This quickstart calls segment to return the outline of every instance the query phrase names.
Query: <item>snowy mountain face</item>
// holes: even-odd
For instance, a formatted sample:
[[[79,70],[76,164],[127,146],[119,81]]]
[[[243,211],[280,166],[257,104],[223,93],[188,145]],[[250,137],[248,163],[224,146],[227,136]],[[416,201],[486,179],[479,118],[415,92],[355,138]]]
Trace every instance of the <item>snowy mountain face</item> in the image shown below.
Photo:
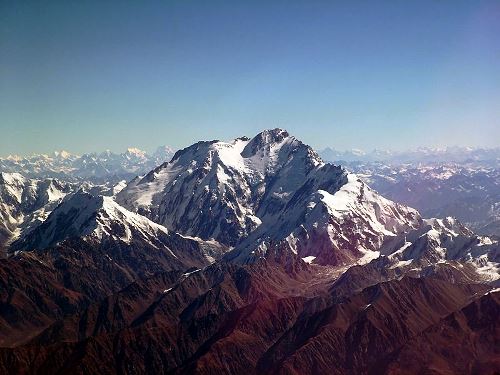
[[[150,155],[143,151],[136,148],[129,148],[126,152],[119,154],[108,151],[100,153],[90,153],[79,156],[71,154],[65,151],[55,152],[50,155],[36,155],[28,157],[10,156],[6,158],[0,158],[0,172],[20,173],[27,177],[36,178],[45,178],[50,177],[65,180],[83,180],[101,183],[117,182],[124,179],[128,180],[138,175],[146,173],[157,165],[169,160],[173,154],[173,150],[167,146],[158,148],[154,153]]]
[[[206,239],[214,239],[235,249],[231,256],[243,259],[264,255],[271,247],[287,246],[290,251],[304,257],[315,256],[320,263],[339,264],[375,254],[386,236],[393,236],[418,225],[420,218],[416,211],[383,199],[352,175],[347,174],[341,167],[324,163],[312,149],[281,129],[263,131],[252,139],[240,138],[230,142],[201,142],[176,153],[171,162],[163,164],[144,177],[136,179],[118,194],[117,201],[132,211],[142,214],[174,231]],[[351,251],[337,252],[348,247]]]
[[[8,244],[17,239],[25,236],[46,220],[51,212],[67,197],[78,191],[111,197],[117,194],[125,185],[124,181],[99,185],[88,182],[70,182],[52,178],[40,179],[28,178],[18,173],[2,173],[0,175],[0,250],[4,250]]]
[[[73,195],[66,201],[57,207],[44,223],[36,231],[37,233],[30,236],[30,240],[21,240],[23,247],[43,249],[53,246],[67,238],[76,236],[85,238],[96,242],[108,237],[128,243],[133,239],[132,232],[146,241],[152,241],[157,237],[168,234],[167,230],[159,225],[151,222],[142,216],[131,213],[115,203],[111,197],[97,196],[82,192]]]
[[[460,269],[467,267],[473,270],[485,281],[494,281],[500,279],[500,245],[498,240],[483,236],[476,235],[454,218],[449,217],[444,219],[426,219],[421,227],[399,236],[388,243],[384,247],[382,253],[390,262],[390,268],[402,268],[408,270],[421,271],[427,267],[432,267],[437,264],[446,263]]]
[[[47,179],[41,180],[33,179],[29,179],[17,173],[0,173],[0,249],[15,238],[23,231],[28,231],[45,220],[49,214],[61,201],[65,196],[75,189],[74,185],[53,179]]]
[[[408,207],[397,204],[382,197],[373,191],[353,174],[347,174],[347,181],[336,192],[320,189],[310,192],[293,206],[286,207],[268,224],[260,227],[239,245],[227,258],[243,261],[264,255],[270,251],[274,253],[288,252],[296,254],[301,258],[316,264],[328,264],[337,266],[366,263],[379,256],[379,250],[387,239],[419,226],[421,222],[418,212]]]
[[[186,265],[197,265],[210,263],[224,251],[224,247],[214,242],[206,243],[198,239],[189,238],[175,233],[171,233],[164,227],[151,221],[145,217],[127,210],[115,202],[113,197],[103,196],[97,196],[84,192],[79,192],[70,196],[54,209],[45,221],[35,229],[12,244],[10,251],[22,250],[26,251],[39,250],[55,247],[64,241],[70,239],[80,239],[93,246],[106,248],[121,247],[139,247],[147,251],[161,251],[171,258],[176,266],[187,258]]]

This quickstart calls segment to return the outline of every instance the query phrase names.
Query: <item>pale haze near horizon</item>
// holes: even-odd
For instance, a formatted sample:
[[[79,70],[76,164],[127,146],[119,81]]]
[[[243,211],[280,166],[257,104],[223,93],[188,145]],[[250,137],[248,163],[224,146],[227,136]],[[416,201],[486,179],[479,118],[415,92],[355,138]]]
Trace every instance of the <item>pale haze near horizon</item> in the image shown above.
[[[278,1],[243,3],[216,1],[208,5],[201,2],[107,2],[88,1],[35,4],[2,1],[0,11],[0,155],[46,153],[63,149],[76,153],[110,150],[123,153],[130,146],[152,152],[160,144],[179,149],[199,140],[227,140],[243,135],[252,136],[264,129],[280,127],[317,149],[332,147],[339,150],[356,148],[369,151],[375,148],[399,150],[427,147],[461,146],[500,147],[500,3],[492,1],[419,2],[364,4],[353,2],[288,2]]]

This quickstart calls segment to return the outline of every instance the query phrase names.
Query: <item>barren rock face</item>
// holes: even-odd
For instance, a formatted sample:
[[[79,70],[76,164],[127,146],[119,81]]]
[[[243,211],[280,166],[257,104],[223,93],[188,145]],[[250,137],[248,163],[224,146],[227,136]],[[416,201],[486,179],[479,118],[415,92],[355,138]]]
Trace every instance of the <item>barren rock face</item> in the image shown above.
[[[391,364],[395,355],[411,357],[412,343],[430,335],[435,326],[445,324],[455,313],[472,319],[474,305],[483,306],[482,300],[497,297],[480,296],[488,289],[482,284],[456,284],[433,277],[421,278],[408,277],[376,284],[338,299],[333,297],[331,281],[327,277],[318,283],[318,269],[310,265],[292,275],[277,263],[265,261],[261,263],[243,266],[215,264],[203,270],[177,275],[161,274],[130,284],[127,288],[51,325],[24,345],[0,351],[0,366],[10,364],[23,371],[35,370],[43,372],[54,366],[57,371],[97,373],[134,372],[129,366],[131,359],[138,373],[166,372],[171,373],[270,373],[370,373],[383,367],[396,372]],[[495,304],[483,307],[481,325],[489,327],[497,318]],[[472,300],[477,301],[464,308]]]

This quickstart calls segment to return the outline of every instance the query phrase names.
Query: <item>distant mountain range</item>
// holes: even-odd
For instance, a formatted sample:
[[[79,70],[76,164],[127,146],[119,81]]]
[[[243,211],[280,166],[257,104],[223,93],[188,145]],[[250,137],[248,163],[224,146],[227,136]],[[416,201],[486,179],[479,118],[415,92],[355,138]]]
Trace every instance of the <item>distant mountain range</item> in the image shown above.
[[[1,250],[0,269],[0,373],[73,374],[325,374],[390,374],[423,373],[430,368],[435,374],[468,373],[492,374],[500,370],[498,341],[500,336],[500,245],[498,237],[477,233],[455,217],[424,217],[418,210],[379,194],[383,186],[395,186],[393,195],[418,203],[442,193],[427,205],[430,209],[448,205],[470,192],[486,191],[483,209],[495,204],[496,168],[483,166],[466,172],[438,166],[403,167],[384,163],[351,162],[345,167],[325,162],[317,152],[283,129],[268,129],[254,136],[225,141],[200,141],[166,158],[165,152],[149,170],[142,172],[153,159],[134,149],[124,154],[82,156],[52,155],[35,171],[36,162],[14,162],[26,169],[0,173]],[[474,202],[460,214],[471,210],[481,220],[480,210]],[[137,171],[126,183],[119,176]],[[104,166],[86,169],[80,165]],[[63,179],[50,177],[59,172]]]
[[[116,182],[124,179],[128,180],[138,175],[146,173],[157,165],[169,160],[173,155],[173,150],[167,146],[161,146],[151,155],[136,148],[129,148],[126,152],[118,154],[110,151],[99,153],[89,153],[78,156],[65,151],[57,151],[49,155],[41,154],[24,157],[13,155],[0,159],[0,172],[19,173],[31,178],[56,178],[64,180],[85,180],[102,183],[111,181]]]
[[[446,148],[421,148],[411,151],[398,152],[377,150],[367,153],[360,150],[354,150],[341,152],[328,148],[318,152],[324,160],[341,164],[361,178],[366,183],[384,196],[418,209],[425,217],[441,217],[454,216],[479,233],[500,236],[500,147],[487,149],[466,147],[448,147]]]
[[[136,176],[145,174],[159,165],[170,160],[176,151],[168,146],[161,146],[151,154],[133,147],[128,149],[123,153],[116,153],[109,151],[98,153],[88,153],[81,155],[76,155],[66,151],[55,151],[51,154],[36,154],[29,156],[10,155],[6,157],[0,158],[0,172],[19,173],[30,178],[56,178],[66,180],[89,180],[102,183],[113,181],[130,180]],[[449,147],[445,148],[421,148],[409,151],[374,150],[370,152],[355,149],[341,152],[331,148],[326,148],[317,152],[323,160],[343,165],[352,162],[382,162],[386,164],[409,164],[413,165],[424,164],[431,164],[456,163],[497,168],[500,162],[500,147],[487,149],[464,147]]]
[[[355,173],[365,182],[381,194],[396,201],[401,202],[416,208],[426,217],[442,217],[451,216],[456,217],[472,229],[479,233],[500,236],[500,166],[486,166],[479,162],[472,163],[412,164],[388,164],[381,162],[349,162],[344,164],[347,169]]]
[[[357,149],[343,151],[339,151],[329,147],[319,151],[319,154],[324,160],[332,162],[380,162],[400,164],[408,163],[413,164],[423,163],[427,164],[431,163],[435,164],[446,163],[465,163],[480,162],[484,165],[493,166],[498,166],[500,161],[500,147],[491,148],[456,147],[432,148],[423,147],[413,150],[401,151],[383,150],[377,149],[367,152]]]

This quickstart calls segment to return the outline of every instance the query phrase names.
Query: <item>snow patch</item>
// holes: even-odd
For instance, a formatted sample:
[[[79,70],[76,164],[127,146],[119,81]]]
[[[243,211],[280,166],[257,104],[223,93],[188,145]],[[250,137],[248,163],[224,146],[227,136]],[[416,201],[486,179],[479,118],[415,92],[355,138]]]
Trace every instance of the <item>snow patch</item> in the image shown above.
[[[305,256],[307,257],[303,257],[302,260],[307,263],[310,264],[316,259],[316,256]]]

